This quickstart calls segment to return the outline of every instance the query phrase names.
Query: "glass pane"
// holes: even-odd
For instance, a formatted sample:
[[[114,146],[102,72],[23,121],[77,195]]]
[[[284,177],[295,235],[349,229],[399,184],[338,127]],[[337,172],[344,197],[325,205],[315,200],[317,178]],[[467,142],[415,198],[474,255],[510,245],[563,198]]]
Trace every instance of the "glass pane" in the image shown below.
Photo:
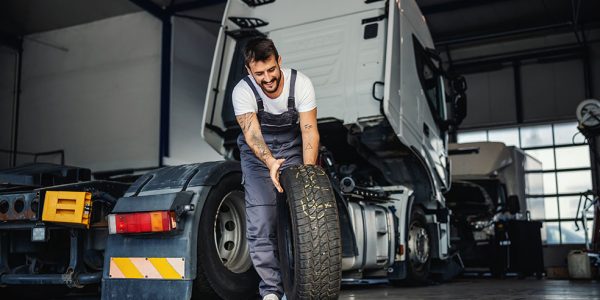
[[[544,194],[544,190],[545,190],[544,184],[543,177],[541,173],[528,173],[530,174],[526,174],[526,193],[530,195],[540,195]]]
[[[554,159],[554,153],[553,149],[541,149],[537,150],[525,150],[526,154],[530,155],[534,158],[541,162],[543,171],[544,170],[551,170],[555,168]]]
[[[469,132],[464,132],[458,133],[457,139],[459,144],[460,143],[479,142],[483,141],[487,141],[487,138],[486,131],[473,131]]]
[[[552,130],[551,125],[541,125],[537,126],[525,127],[521,128],[521,147],[525,148],[527,147],[548,146],[552,146]]]
[[[574,147],[556,148],[556,159],[557,169],[571,168],[575,168],[590,167],[590,156],[588,146],[572,146]]]
[[[527,208],[530,213],[531,219],[537,220],[541,220],[545,219],[545,217],[544,198],[528,198],[527,201]]]
[[[545,173],[541,176],[543,176],[543,188],[544,194],[555,194],[557,193],[555,173]]]
[[[555,197],[547,197],[549,198],[544,198],[544,203],[545,219],[557,219],[559,218],[558,211],[558,207],[557,198]]]
[[[561,219],[577,218],[576,214],[579,203],[580,196],[570,196],[568,197],[560,197],[559,199],[560,211]],[[581,217],[581,213],[580,211],[580,215]]]
[[[577,127],[578,123],[576,122],[570,122],[564,123],[554,124],[554,130],[555,144],[558,145],[572,144],[573,142],[578,143],[584,143],[585,137],[578,131]]]
[[[560,242],[560,237],[559,226],[558,222],[545,222],[543,225],[544,228],[546,233],[546,243],[549,244],[559,244]]]
[[[518,129],[516,128],[510,128],[506,129],[488,130],[488,141],[502,142],[508,146],[519,146],[519,142]]]
[[[537,170],[543,170],[542,162],[536,158],[531,155],[527,154],[525,156],[525,169],[526,171]]]
[[[568,172],[557,172],[558,186],[558,193],[579,193],[584,192],[591,189],[591,171],[572,171]]]
[[[560,222],[562,243],[573,244],[583,244],[585,240],[584,236],[585,232],[583,227],[582,222],[578,222],[578,227],[576,227],[574,221],[564,221]]]

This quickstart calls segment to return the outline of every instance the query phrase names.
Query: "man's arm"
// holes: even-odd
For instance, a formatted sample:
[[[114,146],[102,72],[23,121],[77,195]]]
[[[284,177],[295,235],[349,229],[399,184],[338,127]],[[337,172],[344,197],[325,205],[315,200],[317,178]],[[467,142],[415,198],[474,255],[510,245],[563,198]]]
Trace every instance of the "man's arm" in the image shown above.
[[[269,170],[272,181],[279,192],[283,192],[279,182],[279,169],[284,160],[285,159],[275,159],[265,142],[261,132],[256,113],[251,112],[236,116],[236,118],[241,128],[247,143],[256,156],[258,158],[266,165]]]
[[[312,165],[316,164],[318,155],[320,136],[317,127],[317,109],[315,108],[311,110],[306,112],[300,112],[299,117],[302,135],[303,147],[303,161],[305,165]]]

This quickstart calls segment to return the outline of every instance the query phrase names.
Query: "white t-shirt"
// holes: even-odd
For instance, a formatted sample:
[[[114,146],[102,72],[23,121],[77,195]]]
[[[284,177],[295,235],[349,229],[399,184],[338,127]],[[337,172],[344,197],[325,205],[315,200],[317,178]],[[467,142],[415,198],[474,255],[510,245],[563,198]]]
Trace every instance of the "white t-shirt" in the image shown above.
[[[288,98],[289,94],[291,74],[291,69],[285,68],[281,68],[284,75],[283,90],[279,97],[273,99],[268,97],[257,84],[253,78],[249,75],[252,82],[263,101],[264,110],[269,113],[274,114],[280,114],[287,111]],[[313,86],[309,78],[305,75],[298,71],[295,84],[295,107],[298,112],[306,112],[316,108],[316,100]],[[245,80],[241,80],[235,87],[232,93],[232,98],[235,115],[239,115],[251,112],[258,112],[257,100],[252,90]]]

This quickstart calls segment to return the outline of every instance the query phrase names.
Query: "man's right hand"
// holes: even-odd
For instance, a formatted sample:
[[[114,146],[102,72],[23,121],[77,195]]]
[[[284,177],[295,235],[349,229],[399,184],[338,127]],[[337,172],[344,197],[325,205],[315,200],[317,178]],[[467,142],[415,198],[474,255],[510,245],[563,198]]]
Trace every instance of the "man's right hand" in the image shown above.
[[[270,176],[274,185],[279,193],[282,193],[283,191],[279,181],[279,174],[280,174],[279,170],[285,159],[277,159],[273,158],[269,161],[269,165],[268,165]]]

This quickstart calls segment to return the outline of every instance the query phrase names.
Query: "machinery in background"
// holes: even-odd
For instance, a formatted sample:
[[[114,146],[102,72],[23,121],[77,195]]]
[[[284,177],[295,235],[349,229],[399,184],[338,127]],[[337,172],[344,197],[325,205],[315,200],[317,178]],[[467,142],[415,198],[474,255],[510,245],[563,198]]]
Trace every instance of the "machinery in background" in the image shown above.
[[[527,206],[526,195],[530,193],[542,193],[542,178],[535,179],[536,173],[531,174],[526,185],[525,167],[531,170],[541,170],[541,163],[514,146],[508,147],[498,142],[481,142],[477,143],[451,144],[449,148],[453,177],[451,190],[445,194],[447,204],[452,212],[451,216],[453,245],[461,255],[466,271],[475,271],[482,272],[491,271],[493,275],[502,276],[507,272],[517,272],[523,276],[533,274],[541,276],[544,270],[542,254],[541,222],[530,221]]]
[[[579,123],[578,128],[581,133],[585,136],[590,150],[590,158],[592,174],[592,188],[593,198],[592,205],[587,208],[593,210],[593,220],[591,243],[589,246],[590,250],[596,253],[600,253],[600,202],[597,200],[600,194],[600,102],[596,99],[588,99],[581,102],[578,106],[576,111],[576,115]]]
[[[568,255],[569,271],[571,278],[586,278],[590,279],[594,276],[594,272],[597,276],[600,266],[600,157],[600,101],[596,99],[588,99],[581,102],[576,109],[576,116],[578,120],[578,130],[584,135],[589,146],[592,177],[592,190],[581,195],[577,211],[577,216],[576,227],[579,228],[579,223],[584,231],[586,251],[573,251]],[[589,239],[587,227],[590,213],[593,219],[591,230],[591,240]]]

